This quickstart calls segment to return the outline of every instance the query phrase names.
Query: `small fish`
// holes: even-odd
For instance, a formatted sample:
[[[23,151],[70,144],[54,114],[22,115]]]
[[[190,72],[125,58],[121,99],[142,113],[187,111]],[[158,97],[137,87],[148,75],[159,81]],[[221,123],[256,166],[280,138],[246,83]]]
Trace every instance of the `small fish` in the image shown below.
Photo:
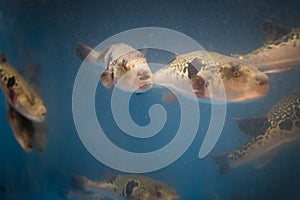
[[[209,98],[221,101],[232,102],[237,102],[255,99],[265,96],[269,89],[269,81],[268,76],[261,72],[254,66],[233,57],[227,56],[213,52],[195,51],[182,55],[176,56],[166,67],[159,70],[153,74],[153,83],[164,86],[168,86],[185,95],[189,96],[193,95],[191,91],[183,87],[184,83],[182,82],[188,82],[192,88],[195,95],[200,99],[205,99]]]
[[[275,104],[269,112],[265,116],[256,118],[244,119],[235,119],[236,122],[241,130],[246,134],[251,136],[250,140],[233,152],[219,155],[212,155],[213,160],[216,162],[220,169],[221,174],[226,173],[240,166],[247,164],[253,164],[255,168],[260,168],[268,164],[277,153],[281,149],[288,146],[294,142],[299,141],[300,137],[300,91],[296,91],[288,95]]]
[[[126,44],[121,43],[113,45],[103,52],[98,52],[94,50],[90,47],[82,43],[78,43],[76,50],[76,55],[83,60],[89,63],[96,64],[100,64],[105,66],[105,71],[101,74],[100,79],[104,87],[108,89],[114,86],[119,82],[118,86],[125,91],[136,92],[140,93],[150,89],[152,86],[152,74],[145,57],[141,52]]]
[[[98,182],[93,181],[85,177],[79,176],[73,176],[71,181],[72,187],[78,191],[76,192],[73,190],[63,192],[63,196],[68,199],[73,199],[74,196],[86,194],[86,198],[83,197],[82,199],[88,199],[94,197],[98,195],[102,195],[113,199],[140,200],[180,200],[180,197],[177,195],[175,190],[166,184],[162,182],[155,180],[145,176],[137,175],[117,175],[107,180]]]
[[[6,99],[11,106],[21,114],[25,117],[33,121],[38,122],[43,122],[45,119],[47,111],[42,99],[29,85],[14,67],[8,63],[6,56],[4,54],[0,56],[0,85]]]
[[[259,68],[265,68],[278,69],[277,73],[278,72],[292,69],[286,67],[289,66],[300,65],[300,28],[293,28],[280,24],[275,23],[268,20],[266,20],[263,25],[263,30],[264,34],[265,44],[261,47],[243,56],[237,56],[242,60],[258,67]]]
[[[23,116],[19,113],[11,106],[10,105],[7,112],[7,116],[8,122],[12,130],[14,136],[17,141],[25,152],[31,152],[36,147],[39,152],[43,152],[45,148],[46,140],[46,136],[47,134],[46,129],[44,123],[38,123],[31,121]]]

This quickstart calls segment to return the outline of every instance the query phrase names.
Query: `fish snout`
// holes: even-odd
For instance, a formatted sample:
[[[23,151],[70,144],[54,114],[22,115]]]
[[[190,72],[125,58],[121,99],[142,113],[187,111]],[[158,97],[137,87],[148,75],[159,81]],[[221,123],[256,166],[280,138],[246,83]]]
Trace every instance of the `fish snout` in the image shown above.
[[[139,69],[137,72],[137,77],[138,77],[140,81],[144,81],[150,79],[151,77],[151,72],[149,70],[145,69]]]
[[[152,75],[150,70],[145,69],[141,69],[137,71],[137,75],[139,82],[140,80],[139,86],[139,90],[141,91],[145,91],[151,88],[152,86]]]
[[[256,75],[255,79],[257,83],[261,86],[268,86],[269,84],[269,80],[268,76],[264,74],[259,74],[261,75]]]
[[[40,116],[42,122],[45,118],[47,113],[47,111],[46,107],[42,105],[42,107],[41,105],[38,109],[38,112]]]

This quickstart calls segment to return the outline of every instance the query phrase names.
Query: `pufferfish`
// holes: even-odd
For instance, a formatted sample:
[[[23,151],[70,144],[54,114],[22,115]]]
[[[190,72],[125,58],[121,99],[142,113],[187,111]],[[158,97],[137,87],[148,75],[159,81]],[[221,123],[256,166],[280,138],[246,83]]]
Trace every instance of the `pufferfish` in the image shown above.
[[[265,116],[256,118],[242,119],[235,119],[236,123],[243,132],[251,137],[246,143],[236,150],[232,152],[218,155],[211,155],[214,161],[216,162],[220,169],[221,175],[231,171],[236,168],[246,164],[252,164],[256,168],[260,168],[267,165],[278,152],[279,150],[288,146],[300,139],[300,89],[299,91],[293,92],[279,100]]]
[[[104,66],[105,68],[104,72],[100,76],[100,80],[104,87],[108,89],[114,87],[118,82],[118,88],[123,89],[121,90],[132,92],[136,92],[140,93],[149,90],[152,86],[152,73],[149,66],[148,66],[146,58],[143,53],[126,44],[122,43],[114,44],[102,52],[95,51],[90,47],[82,43],[78,43],[76,49],[76,55],[83,60],[88,63],[100,65]]]
[[[116,175],[106,180],[102,181],[93,181],[85,177],[76,175],[71,178],[71,184],[74,189],[72,190],[61,191],[60,194],[63,198],[68,199],[81,199],[85,200],[92,199],[104,200],[104,197],[108,197],[112,199],[137,200],[180,200],[180,198],[174,189],[164,183],[150,178],[145,176],[139,175]]]
[[[260,71],[254,66],[237,58],[223,55],[215,52],[198,51],[194,51],[189,53],[177,56],[167,64],[167,66],[157,71],[153,75],[153,82],[157,85],[169,87],[182,94],[188,97],[195,95],[199,100],[210,99],[227,102],[238,102],[250,100],[262,97],[266,95],[269,89],[269,80],[268,76]],[[187,89],[188,85],[191,89]]]
[[[9,63],[5,54],[1,54],[0,57],[0,86],[6,99],[10,106],[12,106],[15,110],[28,119],[32,121],[39,122],[43,122],[45,119],[47,110],[42,99],[25,80],[17,70]]]

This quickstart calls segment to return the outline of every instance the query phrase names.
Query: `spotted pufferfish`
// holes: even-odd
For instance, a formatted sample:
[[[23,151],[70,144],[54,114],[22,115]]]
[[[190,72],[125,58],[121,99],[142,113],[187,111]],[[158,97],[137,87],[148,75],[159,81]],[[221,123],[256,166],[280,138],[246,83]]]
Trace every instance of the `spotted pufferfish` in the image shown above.
[[[300,137],[300,89],[299,91],[293,92],[279,100],[265,116],[256,118],[242,119],[235,119],[238,126],[244,133],[251,136],[249,140],[246,143],[236,150],[232,152],[218,155],[210,155],[220,168],[220,173],[223,174],[227,173],[240,166],[247,164],[251,164],[256,168],[260,168],[266,166],[278,152],[281,149],[286,147],[295,142],[299,141]]]
[[[25,80],[17,70],[9,63],[5,54],[0,55],[0,86],[2,90],[6,100],[15,110],[28,119],[32,121],[39,122],[43,122],[45,119],[47,110],[42,99]]]
[[[112,199],[137,200],[180,200],[179,196],[173,188],[166,184],[160,181],[141,175],[116,175],[111,177],[106,180],[100,181],[93,181],[85,177],[76,175],[71,178],[71,184],[74,188],[70,190],[63,190],[59,192],[61,196],[66,199],[96,199],[101,200],[106,198],[104,197],[108,197]]]
[[[186,96],[196,96],[199,100],[210,99],[227,102],[238,102],[250,100],[262,97],[266,95],[269,89],[269,79],[267,75],[260,71],[254,66],[237,58],[220,54],[215,52],[195,51],[189,53],[177,56],[169,62],[167,66],[157,71],[153,75],[153,81],[156,85],[160,85],[165,87],[169,87]],[[188,90],[187,85],[192,88]]]
[[[109,89],[117,85],[119,89],[130,92],[142,93],[148,90],[152,87],[152,73],[148,64],[146,58],[143,53],[126,44],[122,43],[114,44],[109,47],[105,50],[100,52],[95,50],[88,46],[82,43],[78,43],[75,52],[78,57],[87,63],[93,64],[100,65],[104,67],[104,71],[100,76],[100,80],[105,88]]]

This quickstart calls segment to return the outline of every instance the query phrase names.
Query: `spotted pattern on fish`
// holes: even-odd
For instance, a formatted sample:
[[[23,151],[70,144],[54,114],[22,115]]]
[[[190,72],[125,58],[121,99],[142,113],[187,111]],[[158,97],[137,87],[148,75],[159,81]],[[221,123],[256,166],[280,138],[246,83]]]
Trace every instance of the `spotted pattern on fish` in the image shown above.
[[[256,145],[261,146],[265,144],[268,140],[278,136],[282,136],[291,134],[295,134],[300,128],[299,114],[300,110],[300,91],[298,91],[290,94],[282,99],[276,104],[273,107],[267,115],[268,123],[269,121],[269,126],[266,130],[266,132],[259,135],[255,137],[253,137],[239,149],[232,153],[228,154],[227,158],[230,160],[235,160],[235,161],[239,159],[245,155],[250,151],[255,148]]]
[[[172,60],[169,62],[169,66],[182,76],[177,78],[182,78],[183,75],[184,76],[188,77],[188,68],[191,63],[198,71],[208,71],[214,75],[216,76],[219,74],[217,69],[215,65],[220,66],[218,62],[216,63],[212,60],[211,56],[208,53],[199,51],[195,51],[188,54],[186,54],[182,56],[177,56]],[[193,62],[196,58],[198,61],[197,63],[193,63]],[[213,55],[215,54],[210,54]]]
[[[120,83],[118,87],[123,90],[133,92],[144,92],[152,87],[152,73],[147,63],[147,60],[143,53],[126,44],[122,43],[114,44],[109,47],[104,51],[99,52],[88,46],[79,42],[76,48],[76,55],[83,60],[88,63],[104,66],[105,70],[100,76],[100,80],[105,88],[109,89],[116,85],[118,82]]]
[[[6,86],[7,90],[14,94],[15,95],[11,95],[11,98],[18,94],[24,94],[24,95],[31,106],[35,104],[36,103],[35,100],[34,96],[29,92],[28,92],[20,85],[18,81],[14,75],[11,75],[11,72],[7,71],[3,69],[4,70],[0,70],[0,76],[2,81]],[[13,101],[14,101],[14,99],[10,99]]]
[[[263,47],[251,52],[251,53],[246,56],[247,57],[249,57],[253,55],[257,55],[260,54],[265,51],[269,51],[270,49],[274,49],[282,47],[288,45],[293,44],[293,45],[295,48],[297,43],[296,41],[300,39],[300,28],[295,28],[297,29],[293,29],[293,31],[286,35],[281,38],[278,39],[274,41],[271,41],[265,45]]]
[[[158,199],[169,200],[180,200],[180,197],[177,195],[175,190],[166,184],[162,182],[155,180],[145,176],[137,175],[117,175],[105,181],[100,181],[98,182],[90,180],[88,178],[80,176],[73,176],[71,183],[73,187],[80,190],[84,192],[89,192],[89,194],[96,194],[105,192],[109,193],[116,198],[121,198],[133,200],[154,200]]]
[[[167,66],[155,72],[153,82],[169,86],[187,96],[191,96],[195,94],[199,99],[209,98],[222,101],[232,102],[236,102],[259,98],[265,95],[269,88],[269,84],[268,77],[254,66],[239,59],[214,52],[198,51],[194,51],[189,53],[177,56],[169,62]],[[189,83],[193,90],[191,93],[184,85],[184,83]]]
[[[0,65],[0,86],[9,104],[15,108],[21,114],[31,120],[35,121],[40,122],[44,121],[46,114],[46,108],[43,103],[43,101],[39,95],[34,91],[24,79],[21,75],[13,66],[8,63],[6,58],[4,59],[2,58]]]
[[[113,61],[112,59],[106,67],[106,71],[109,71],[114,72],[116,69],[124,72],[128,71],[134,66],[130,66],[129,64],[134,61],[141,60],[141,63],[146,64],[146,60],[145,57],[141,52],[137,51],[133,51],[128,53],[124,55],[123,55],[118,58],[114,60]]]

